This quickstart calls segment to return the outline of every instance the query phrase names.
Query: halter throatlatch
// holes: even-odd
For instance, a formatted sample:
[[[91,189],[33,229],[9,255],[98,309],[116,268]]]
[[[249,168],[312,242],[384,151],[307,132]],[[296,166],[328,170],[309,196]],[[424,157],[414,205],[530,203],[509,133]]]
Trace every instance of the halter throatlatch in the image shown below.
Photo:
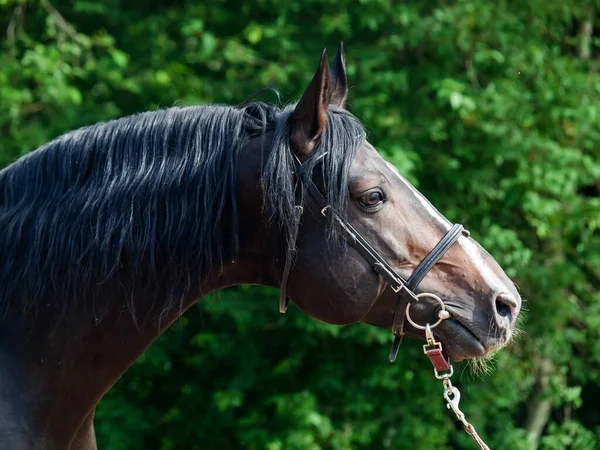
[[[321,210],[321,214],[326,217],[332,217],[340,227],[347,242],[354,247],[398,296],[392,322],[391,330],[395,336],[389,355],[389,361],[394,363],[404,332],[404,324],[407,320],[414,328],[424,330],[427,343],[423,346],[423,350],[433,364],[435,377],[442,380],[444,388],[443,396],[447,403],[447,408],[452,410],[458,419],[462,422],[466,432],[472,437],[482,450],[490,450],[477,433],[474,427],[465,419],[465,415],[459,408],[460,392],[450,381],[454,371],[449,359],[444,354],[441,342],[435,340],[432,330],[451,316],[442,300],[433,293],[416,294],[414,291],[426,275],[441,258],[461,236],[469,237],[471,233],[459,224],[454,224],[416,268],[407,280],[400,276],[374,248],[342,217],[327,204],[326,199],[309,176],[305,181],[302,176],[304,167],[297,157],[294,157],[297,180],[301,186],[301,196],[304,187]],[[295,208],[295,225],[292,235],[292,248],[288,249],[281,283],[279,308],[281,313],[285,313],[289,304],[289,298],[286,294],[288,280],[296,253],[295,244],[303,210],[301,201]],[[410,316],[410,306],[423,298],[430,298],[436,301],[440,307],[437,316],[437,320],[432,326],[428,323],[424,326],[415,323]]]

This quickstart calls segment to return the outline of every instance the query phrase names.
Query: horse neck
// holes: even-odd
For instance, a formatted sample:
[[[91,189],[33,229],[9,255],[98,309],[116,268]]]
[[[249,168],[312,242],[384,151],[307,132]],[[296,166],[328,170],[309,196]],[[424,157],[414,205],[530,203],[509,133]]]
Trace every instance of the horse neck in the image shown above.
[[[240,159],[238,182],[238,205],[240,222],[239,251],[235,257],[207,273],[199,274],[204,281],[200,289],[190,289],[178,308],[172,308],[160,317],[149,316],[140,322],[126,305],[128,301],[133,301],[134,310],[143,311],[149,303],[161,302],[158,294],[149,293],[146,288],[110,303],[110,307],[99,321],[92,317],[80,318],[74,313],[63,318],[58,326],[47,316],[40,314],[24,325],[23,330],[13,336],[20,344],[15,354],[19,357],[18,371],[27,382],[27,403],[30,413],[27,419],[27,428],[35,430],[46,429],[45,434],[40,439],[53,444],[47,447],[67,448],[69,442],[77,436],[83,424],[93,413],[95,406],[105,393],[150,345],[160,335],[202,296],[224,287],[241,284],[256,284],[278,287],[278,276],[270,253],[271,243],[262,215],[261,192],[256,167],[262,159],[259,149],[250,146]],[[170,286],[157,286],[157,292],[169,291]],[[0,444],[3,430],[0,422]]]

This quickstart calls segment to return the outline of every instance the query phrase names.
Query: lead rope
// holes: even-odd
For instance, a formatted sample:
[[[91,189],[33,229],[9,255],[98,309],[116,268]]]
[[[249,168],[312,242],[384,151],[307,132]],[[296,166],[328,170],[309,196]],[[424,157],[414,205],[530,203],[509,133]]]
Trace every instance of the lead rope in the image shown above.
[[[434,373],[436,378],[442,381],[444,389],[443,396],[447,403],[446,407],[454,412],[457,418],[463,425],[465,430],[473,439],[478,445],[481,450],[490,450],[478,434],[473,425],[466,420],[464,413],[460,410],[459,405],[461,395],[459,389],[453,386],[450,379],[453,374],[453,368],[450,362],[443,356],[441,342],[436,342],[429,324],[426,324],[425,331],[427,344],[423,346],[425,354],[428,356],[434,367]]]
[[[448,319],[450,315],[443,302],[437,295],[429,293],[423,293],[418,295],[419,298],[429,297],[436,301],[440,306],[438,313],[438,319],[432,326],[428,323],[424,326],[418,324],[413,321],[410,315],[410,311],[411,303],[407,304],[405,312],[405,317],[413,327],[425,331],[426,343],[423,347],[424,353],[430,360],[434,368],[434,374],[436,378],[442,381],[444,389],[443,396],[447,403],[446,407],[454,412],[459,421],[463,424],[465,430],[474,440],[478,445],[481,450],[490,450],[489,448],[477,433],[473,425],[466,420],[464,413],[460,410],[459,405],[461,395],[459,389],[453,386],[450,380],[454,372],[453,367],[442,351],[442,343],[435,340],[432,329],[436,327],[444,320]]]

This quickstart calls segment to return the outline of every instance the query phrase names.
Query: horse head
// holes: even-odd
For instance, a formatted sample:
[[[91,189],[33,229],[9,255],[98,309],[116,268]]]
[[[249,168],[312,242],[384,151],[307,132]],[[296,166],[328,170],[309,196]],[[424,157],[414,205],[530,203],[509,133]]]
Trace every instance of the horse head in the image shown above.
[[[334,64],[328,69],[326,50],[322,55],[318,69],[298,103],[288,110],[288,119],[273,133],[273,141],[286,148],[271,148],[263,181],[266,210],[279,217],[284,250],[277,259],[280,286],[299,308],[318,320],[339,325],[362,322],[393,330],[396,334],[424,337],[421,325],[436,323],[441,306],[451,314],[433,332],[442,341],[449,357],[456,360],[485,355],[510,341],[522,301],[513,283],[492,256],[465,231],[453,229],[450,222],[390,164],[383,159],[367,139],[359,122],[343,108],[348,92],[343,49],[340,45]],[[269,163],[281,157],[281,152],[289,152],[293,155],[289,173],[269,173]],[[420,272],[417,284],[410,277],[416,270]],[[420,263],[434,257],[426,269]],[[411,308],[408,322],[405,314],[408,302]],[[289,142],[289,148],[280,143]]]

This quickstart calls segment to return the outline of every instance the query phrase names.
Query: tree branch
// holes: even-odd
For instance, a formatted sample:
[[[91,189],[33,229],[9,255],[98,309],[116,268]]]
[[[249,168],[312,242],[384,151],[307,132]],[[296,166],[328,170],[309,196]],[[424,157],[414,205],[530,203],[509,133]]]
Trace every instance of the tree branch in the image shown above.
[[[591,55],[591,47],[593,32],[593,24],[595,16],[595,11],[591,8],[585,18],[581,24],[578,35],[578,55],[579,59],[586,61],[590,59]]]
[[[527,413],[527,418],[525,422],[525,428],[527,431],[529,440],[532,444],[532,450],[534,450],[538,448],[540,438],[547,423],[550,417],[552,406],[552,397],[548,396],[546,392],[550,382],[550,376],[555,369],[550,359],[542,358],[540,362],[540,369],[533,398],[530,402]]]
[[[7,41],[7,45],[9,49],[13,48],[14,44],[15,44],[15,40],[17,25],[21,18],[24,12],[25,8],[25,3],[19,3],[15,8],[13,14],[9,23],[6,31]]]
[[[40,3],[49,15],[54,18],[55,21],[60,30],[69,35],[74,40],[78,42],[80,41],[79,35],[75,29],[60,13],[50,2],[49,0],[41,0]]]

